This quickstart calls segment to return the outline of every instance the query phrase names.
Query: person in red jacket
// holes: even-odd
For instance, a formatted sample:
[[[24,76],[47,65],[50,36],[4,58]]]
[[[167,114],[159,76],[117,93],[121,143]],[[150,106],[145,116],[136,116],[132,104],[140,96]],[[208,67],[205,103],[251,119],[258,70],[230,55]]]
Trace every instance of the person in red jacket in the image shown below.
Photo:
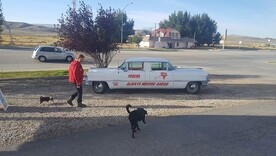
[[[76,92],[70,96],[70,97],[67,101],[67,103],[71,106],[73,106],[73,100],[78,96],[77,100],[78,106],[79,107],[85,107],[87,106],[82,103],[82,92],[83,94],[82,86],[84,74],[84,71],[82,67],[81,62],[83,62],[84,58],[84,56],[85,55],[79,54],[74,61],[72,61],[69,67],[69,73],[68,71],[69,78],[69,82],[73,83],[77,91],[78,92]]]

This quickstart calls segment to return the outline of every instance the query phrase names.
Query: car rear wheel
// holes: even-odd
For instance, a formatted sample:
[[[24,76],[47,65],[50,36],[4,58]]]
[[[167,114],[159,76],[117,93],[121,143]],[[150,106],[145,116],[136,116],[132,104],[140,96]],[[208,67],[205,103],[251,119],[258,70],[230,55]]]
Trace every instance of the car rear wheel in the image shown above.
[[[71,56],[67,56],[66,59],[66,61],[71,62],[73,59],[73,57]]]
[[[37,59],[41,62],[45,62],[47,60],[45,56],[41,56]]]
[[[102,94],[105,93],[108,88],[108,86],[106,82],[93,82],[92,84],[92,88],[94,92],[98,94]]]
[[[201,87],[200,83],[196,82],[189,82],[186,87],[187,88],[185,88],[188,93],[195,94],[199,92]]]

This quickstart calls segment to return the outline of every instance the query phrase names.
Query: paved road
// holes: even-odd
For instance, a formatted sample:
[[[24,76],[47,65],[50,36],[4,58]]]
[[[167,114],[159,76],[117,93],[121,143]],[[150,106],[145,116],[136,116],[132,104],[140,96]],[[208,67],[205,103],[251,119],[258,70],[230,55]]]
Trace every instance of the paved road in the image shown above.
[[[123,51],[115,56],[113,60],[110,65],[111,67],[115,67],[121,64],[124,59],[131,57],[164,57],[170,59],[173,64],[178,66],[192,68],[196,68],[200,67],[212,74],[226,74],[236,76],[243,75],[247,76],[254,78],[258,77],[264,82],[273,81],[273,83],[276,83],[275,75],[276,71],[276,51],[247,51],[229,50],[217,52],[218,51],[198,50],[181,50],[177,51],[168,52],[146,51]],[[68,69],[68,63],[64,62],[52,62],[42,63],[31,58],[32,50],[30,49],[0,49],[0,71],[18,71],[41,70],[64,69]],[[84,63],[84,68],[89,68],[92,66],[96,67],[91,64],[91,59],[87,59],[89,60]],[[268,63],[273,62],[275,63]]]
[[[243,67],[248,68],[253,68],[247,63],[251,63],[253,66],[258,67],[260,63],[266,63],[266,64],[270,61],[276,61],[276,51],[239,51],[229,50],[220,52],[204,50],[181,50],[177,51],[168,52],[148,51],[123,51],[115,56],[113,60],[110,65],[114,67],[120,65],[123,60],[130,57],[164,57],[170,59],[175,65],[187,67],[206,67],[220,69],[226,68],[223,66],[232,63],[232,69],[235,69]],[[60,62],[55,61],[44,63],[42,63],[31,58],[32,53],[32,49],[0,49],[0,70],[5,71],[21,71],[32,70],[55,69],[68,69],[68,62],[58,61]],[[93,66],[91,59],[87,59],[89,60],[84,64],[88,67]]]
[[[4,149],[1,149],[0,155],[24,155],[28,156],[45,155],[62,155],[73,156],[78,155],[109,156],[134,156],[138,155],[165,156],[199,155],[212,156],[216,155],[237,156],[241,155],[245,156],[264,155],[276,155],[276,103],[263,103],[216,110],[195,114],[161,118],[151,118],[146,125],[140,124],[142,130],[137,134],[135,139],[131,139],[131,133],[129,125],[124,125],[112,127],[93,130],[84,133],[67,135],[46,140],[28,143]]]

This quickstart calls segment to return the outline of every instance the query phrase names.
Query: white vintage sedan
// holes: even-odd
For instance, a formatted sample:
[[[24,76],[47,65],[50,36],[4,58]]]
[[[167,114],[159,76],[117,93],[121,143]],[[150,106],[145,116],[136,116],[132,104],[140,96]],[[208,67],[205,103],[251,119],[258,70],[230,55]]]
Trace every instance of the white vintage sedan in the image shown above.
[[[199,92],[201,88],[207,86],[209,81],[208,77],[208,73],[204,72],[201,68],[190,69],[182,68],[177,68],[172,65],[169,60],[162,58],[129,58],[124,61],[118,68],[93,68],[88,70],[87,75],[87,84],[92,84],[92,87],[95,93],[103,94],[108,89],[185,89],[189,93],[195,94]]]

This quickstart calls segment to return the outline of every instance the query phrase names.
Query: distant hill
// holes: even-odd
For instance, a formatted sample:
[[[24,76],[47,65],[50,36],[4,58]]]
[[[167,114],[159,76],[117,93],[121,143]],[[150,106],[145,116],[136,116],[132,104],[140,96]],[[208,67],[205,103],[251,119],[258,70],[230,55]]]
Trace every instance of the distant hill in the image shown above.
[[[6,21],[6,25],[10,27],[12,35],[27,36],[56,36],[57,34],[56,30],[52,24],[32,24],[21,22],[12,22],[8,21],[7,23]],[[268,38],[262,38],[246,36],[234,35],[227,35],[226,45],[239,45],[239,42],[242,41],[242,45],[257,46],[263,46],[267,44],[268,44],[268,39],[270,40],[270,44],[272,45],[276,45],[276,39]],[[8,30],[6,26],[3,26],[4,30],[2,34],[4,35],[8,35]],[[143,33],[146,31],[142,30],[136,30],[136,33]]]
[[[10,28],[12,35],[23,35],[21,36],[28,35],[33,36],[56,35],[57,33],[53,25],[46,25],[32,24],[21,22],[11,22],[7,21],[5,25],[3,27],[4,30],[2,34],[4,35],[8,35],[9,30],[8,27]]]
[[[276,39],[271,38],[267,38],[251,37],[247,36],[233,35],[228,35],[227,38],[226,43],[232,45],[239,45],[240,40],[241,41],[243,45],[261,45],[268,44],[268,40],[270,40],[270,44],[271,44],[275,45],[276,43]]]

